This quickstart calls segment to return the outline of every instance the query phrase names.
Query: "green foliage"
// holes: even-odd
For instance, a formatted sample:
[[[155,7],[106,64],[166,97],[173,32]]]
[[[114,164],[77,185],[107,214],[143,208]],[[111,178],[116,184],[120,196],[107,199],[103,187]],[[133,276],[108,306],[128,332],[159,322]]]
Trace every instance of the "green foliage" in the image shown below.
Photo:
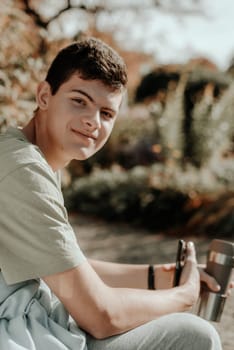
[[[212,158],[217,157],[219,158],[222,153],[230,147],[231,139],[234,133],[234,120],[233,116],[234,104],[234,85],[233,83],[217,103],[212,105],[212,102],[209,96],[204,96],[199,104],[198,102],[194,108],[193,115],[191,133],[190,135],[193,141],[192,153],[191,156],[194,164],[200,166],[210,162]]]
[[[232,145],[232,139],[234,132],[233,106],[234,96],[234,89],[230,76],[226,73],[198,66],[191,67],[185,65],[181,71],[176,83],[175,79],[168,73],[167,68],[148,74],[142,81],[137,90],[136,99],[141,91],[141,99],[151,99],[151,113],[155,119],[154,135],[157,136],[155,141],[160,143],[162,158],[167,161],[172,159],[182,164],[190,163],[198,167],[201,167],[209,163],[214,156],[219,157],[226,151],[231,149]],[[160,72],[160,79],[157,78]]]
[[[80,178],[73,182],[71,186],[64,190],[65,202],[69,210],[73,210],[99,216],[109,220],[123,220],[129,222],[141,224],[150,229],[162,230],[177,225],[185,223],[193,212],[193,210],[188,211],[184,210],[188,201],[195,196],[207,194],[219,191],[220,193],[228,188],[229,190],[234,189],[234,182],[232,178],[227,182],[220,183],[220,179],[212,169],[206,169],[196,170],[196,168],[190,166],[183,172],[180,167],[172,166],[164,166],[160,164],[156,164],[149,167],[138,166],[126,171],[116,166],[109,170],[103,170],[97,169],[88,176]]]
[[[140,207],[140,202],[143,201],[148,190],[147,181],[148,183],[147,173],[139,168],[137,168],[129,172],[121,171],[114,168],[113,170],[95,171],[91,175],[76,180],[68,190],[65,194],[66,203],[70,209],[77,209],[90,214],[99,214],[108,219],[120,218],[125,219],[136,217],[139,213]]]
[[[158,71],[154,71],[149,73],[143,77],[141,82],[139,86],[137,87],[135,96],[135,100],[136,102],[140,102],[144,101],[144,99],[150,96],[154,96],[156,92],[156,88],[157,90],[166,91],[168,88],[168,83],[172,81],[177,82],[179,79],[179,72],[168,72],[162,71],[159,69]]]
[[[184,103],[184,92],[187,80],[187,77],[185,73],[181,78],[175,90],[169,91],[165,106],[158,120],[158,133],[163,154],[166,159],[171,158],[175,158],[180,159],[183,155],[183,147],[185,140],[185,136],[183,131],[184,109],[183,107]]]

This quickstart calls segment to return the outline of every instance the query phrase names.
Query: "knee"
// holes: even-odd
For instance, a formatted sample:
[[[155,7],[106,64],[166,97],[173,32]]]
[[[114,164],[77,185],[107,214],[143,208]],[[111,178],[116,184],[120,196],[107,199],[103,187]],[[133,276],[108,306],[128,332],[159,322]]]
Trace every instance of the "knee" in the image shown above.
[[[178,341],[182,344],[181,349],[194,349],[202,350],[200,349],[215,350],[221,350],[222,348],[219,335],[213,326],[207,321],[197,316],[187,313],[180,313],[178,314],[173,314],[170,321],[170,326],[173,327],[173,323],[175,328],[174,331],[180,335]]]

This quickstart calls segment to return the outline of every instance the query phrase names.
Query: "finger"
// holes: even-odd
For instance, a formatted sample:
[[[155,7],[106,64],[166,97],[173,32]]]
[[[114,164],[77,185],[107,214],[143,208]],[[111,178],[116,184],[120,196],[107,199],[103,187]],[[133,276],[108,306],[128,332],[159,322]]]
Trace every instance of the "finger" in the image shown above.
[[[186,261],[190,261],[196,264],[197,264],[196,254],[195,249],[193,242],[191,242],[191,241],[187,243],[186,248]]]
[[[204,281],[208,287],[212,290],[216,291],[220,290],[220,287],[218,283],[215,278],[207,273],[204,269],[199,267],[198,269],[200,274],[200,279],[203,283]]]
[[[202,277],[202,282],[203,280],[212,291],[217,292],[219,291],[221,287],[220,286],[217,282],[215,278],[211,276],[204,272],[204,275]]]
[[[170,271],[175,269],[175,263],[170,263],[172,264],[164,264],[163,266],[163,270],[166,271]]]

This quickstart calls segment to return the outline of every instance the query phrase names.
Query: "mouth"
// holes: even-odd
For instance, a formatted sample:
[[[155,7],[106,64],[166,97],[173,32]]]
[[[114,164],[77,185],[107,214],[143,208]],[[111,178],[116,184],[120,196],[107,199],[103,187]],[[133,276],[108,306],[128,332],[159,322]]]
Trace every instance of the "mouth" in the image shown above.
[[[71,129],[72,132],[79,136],[94,140],[98,139],[92,134],[86,132],[82,130],[81,132],[81,130]]]

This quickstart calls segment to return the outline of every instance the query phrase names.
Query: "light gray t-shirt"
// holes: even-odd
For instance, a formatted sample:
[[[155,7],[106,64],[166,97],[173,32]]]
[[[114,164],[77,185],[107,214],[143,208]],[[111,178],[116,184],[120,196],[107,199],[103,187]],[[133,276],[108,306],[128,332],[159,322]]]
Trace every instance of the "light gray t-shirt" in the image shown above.
[[[85,258],[78,244],[73,230],[69,223],[64,203],[58,174],[53,171],[40,151],[38,147],[28,142],[25,136],[19,129],[9,128],[6,133],[0,135],[0,269],[7,283],[10,284],[41,277],[70,269],[82,263]]]

